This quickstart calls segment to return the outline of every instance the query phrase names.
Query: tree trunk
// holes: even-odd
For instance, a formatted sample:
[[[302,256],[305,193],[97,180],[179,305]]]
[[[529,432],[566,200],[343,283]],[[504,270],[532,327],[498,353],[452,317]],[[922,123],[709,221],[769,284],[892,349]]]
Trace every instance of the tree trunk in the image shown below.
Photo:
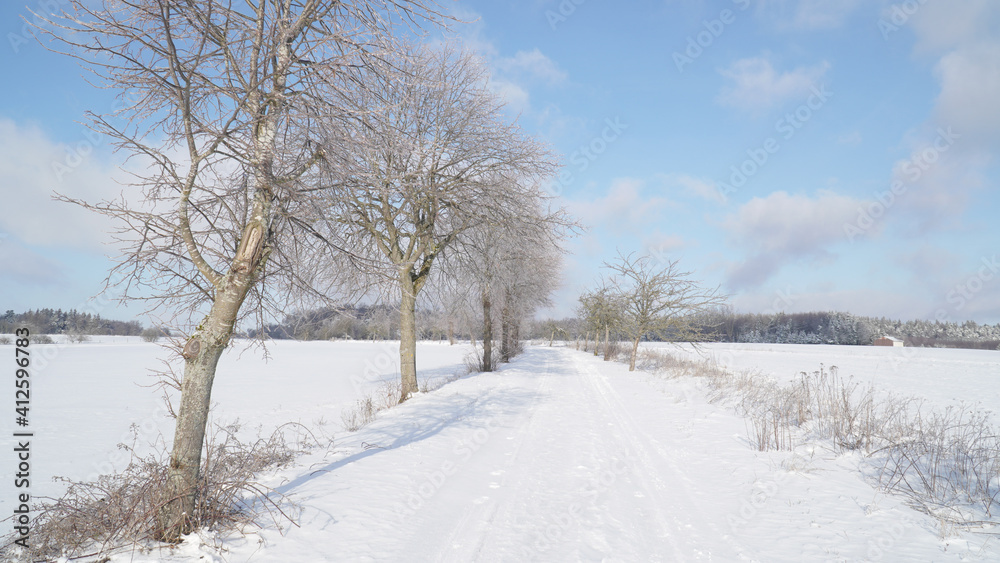
[[[418,391],[418,386],[416,372],[416,327],[415,316],[416,292],[409,278],[409,270],[401,276],[400,332],[400,358],[401,390],[400,403],[405,402],[410,396]]]
[[[511,355],[511,349],[510,345],[511,335],[511,328],[509,320],[509,305],[505,299],[501,312],[501,348],[500,352],[501,356],[501,361],[505,363],[510,361]]]
[[[449,317],[447,325],[447,337],[451,346],[455,345],[454,324],[454,320]]]
[[[158,513],[156,538],[162,541],[175,542],[192,531],[200,481],[201,459],[211,401],[211,393],[218,362],[231,338],[240,309],[267,255],[262,234],[265,225],[261,214],[246,229],[229,274],[223,281],[216,293],[212,308],[200,326],[188,340],[182,352],[185,362],[181,393],[180,406],[177,412],[176,426],[165,489],[164,503]]]
[[[599,355],[600,343],[600,332],[598,328],[596,331],[595,329],[595,343],[594,341],[595,346],[593,352],[594,357]]]
[[[589,348],[589,338],[590,334],[588,330],[585,335],[584,347],[583,350],[586,354]]]
[[[484,318],[483,355],[483,360],[482,371],[487,372],[492,371],[492,331],[491,302],[488,292],[484,291],[482,295],[482,299]]]
[[[552,331],[550,336],[550,340],[549,347],[552,347],[554,342],[554,337],[555,331]]]
[[[640,338],[636,338],[633,343],[632,351],[630,360],[629,371],[634,371],[636,362],[637,355],[637,351],[639,346]]]
[[[605,324],[605,344],[604,357],[604,361],[609,361],[611,354],[611,348],[609,344],[609,325]]]

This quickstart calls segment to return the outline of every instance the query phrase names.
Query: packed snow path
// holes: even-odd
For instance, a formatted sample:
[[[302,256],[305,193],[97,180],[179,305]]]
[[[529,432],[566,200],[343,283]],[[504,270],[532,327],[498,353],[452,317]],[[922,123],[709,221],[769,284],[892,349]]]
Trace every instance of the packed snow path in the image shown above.
[[[458,381],[387,413],[362,433],[361,451],[310,471],[279,488],[307,507],[302,528],[316,531],[315,551],[304,558],[449,561],[540,560],[738,560],[743,550],[731,536],[728,524],[702,512],[706,499],[698,498],[687,469],[678,465],[683,456],[668,439],[675,429],[663,428],[661,412],[650,418],[639,418],[599,370],[599,362],[584,353],[560,348],[532,348],[513,365],[495,374],[481,374]],[[294,530],[265,551],[280,554],[282,539],[293,539],[300,531]],[[325,511],[316,500],[336,499],[337,512]],[[661,395],[657,408],[668,408]]]
[[[826,453],[753,452],[746,441],[744,422],[725,407],[708,403],[698,381],[661,379],[566,348],[533,347],[499,372],[469,375],[381,414],[376,422],[355,433],[344,435],[330,451],[312,453],[276,476],[271,484],[299,507],[298,527],[272,528],[236,537],[183,546],[167,559],[219,561],[455,561],[953,561],[988,558],[995,553],[969,541],[940,539],[934,521],[873,490],[857,470],[857,458]]]

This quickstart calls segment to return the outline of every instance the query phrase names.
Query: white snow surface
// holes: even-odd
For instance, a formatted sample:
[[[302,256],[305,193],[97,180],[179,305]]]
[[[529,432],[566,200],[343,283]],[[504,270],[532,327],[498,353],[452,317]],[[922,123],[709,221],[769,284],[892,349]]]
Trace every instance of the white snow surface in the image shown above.
[[[422,342],[418,347],[419,377],[440,386],[380,415],[375,422],[351,434],[340,429],[340,412],[387,378],[399,377],[396,343],[326,342],[276,342],[266,363],[254,352],[228,354],[221,362],[213,396],[218,421],[240,420],[268,431],[284,422],[299,421],[335,436],[333,446],[303,454],[294,464],[260,478],[285,497],[282,506],[296,515],[297,525],[262,521],[263,529],[237,534],[198,532],[176,548],[113,554],[111,562],[193,561],[234,562],[417,561],[949,561],[998,560],[1000,550],[988,534],[943,535],[935,520],[876,490],[857,469],[862,460],[813,444],[791,452],[756,452],[748,445],[745,422],[724,405],[708,403],[702,381],[636,372],[570,348],[535,346],[497,372],[458,376],[468,347]],[[52,494],[59,486],[45,482],[51,474],[80,479],[117,464],[115,444],[128,436],[129,424],[138,424],[142,438],[171,433],[154,390],[138,386],[165,352],[152,344],[126,341],[66,345],[33,378],[33,495]],[[940,377],[962,378],[952,372],[961,361],[940,357]],[[10,514],[14,488],[6,479],[0,509]],[[851,356],[862,349],[822,346],[827,366],[834,351]],[[3,437],[8,467],[13,466],[12,438]],[[791,371],[816,370],[812,356]],[[932,380],[923,389],[938,389]]]
[[[698,351],[686,345],[677,346],[667,343],[647,343],[642,345],[692,360],[709,359],[732,371],[748,370],[772,377],[783,383],[797,380],[801,372],[811,372],[836,366],[840,376],[872,384],[878,389],[921,398],[938,407],[960,404],[977,405],[995,413],[1000,413],[1000,351],[938,348],[767,344],[708,343],[700,345]]]

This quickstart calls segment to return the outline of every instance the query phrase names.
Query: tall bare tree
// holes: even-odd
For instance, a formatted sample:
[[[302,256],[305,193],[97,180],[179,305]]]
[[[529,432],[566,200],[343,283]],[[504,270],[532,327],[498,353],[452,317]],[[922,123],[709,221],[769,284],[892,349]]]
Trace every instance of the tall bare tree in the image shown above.
[[[372,60],[345,79],[364,86],[348,94],[345,103],[355,103],[354,110],[347,120],[329,120],[327,134],[329,144],[354,146],[350,152],[333,154],[328,150],[326,161],[330,184],[337,194],[328,211],[335,236],[350,248],[367,249],[361,273],[368,279],[378,280],[400,300],[400,366],[403,402],[417,391],[415,305],[437,261],[463,231],[484,221],[497,221],[557,168],[544,145],[525,135],[505,113],[502,101],[489,90],[487,69],[479,57],[447,45],[436,47],[414,45]]]
[[[630,371],[635,369],[638,347],[642,338],[652,336],[675,342],[699,340],[701,336],[696,323],[697,316],[725,302],[726,298],[716,289],[703,288],[691,276],[691,272],[681,270],[676,260],[659,263],[651,257],[619,254],[617,260],[603,264],[613,273],[607,284],[620,300],[621,323],[622,331],[631,340]]]
[[[115,115],[93,116],[96,129],[108,135],[120,149],[140,160],[149,170],[134,181],[143,193],[112,202],[77,202],[119,220],[125,252],[115,273],[123,276],[127,296],[152,296],[167,308],[204,316],[183,345],[184,372],[164,505],[159,516],[159,539],[174,541],[190,530],[196,509],[202,447],[216,367],[241,317],[260,312],[271,297],[268,280],[309,288],[318,279],[301,269],[302,253],[330,251],[310,222],[316,201],[307,179],[324,154],[312,131],[318,117],[340,112],[325,99],[327,77],[363,62],[362,56],[396,21],[439,20],[434,3],[420,0],[203,0],[106,0],[97,6],[86,0],[70,0],[71,14],[47,27],[60,30],[52,35],[121,97],[124,108]]]

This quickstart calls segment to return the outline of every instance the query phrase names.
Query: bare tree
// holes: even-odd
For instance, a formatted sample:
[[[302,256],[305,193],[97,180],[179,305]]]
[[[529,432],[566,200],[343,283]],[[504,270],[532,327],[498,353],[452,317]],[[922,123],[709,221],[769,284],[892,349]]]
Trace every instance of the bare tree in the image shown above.
[[[303,254],[332,252],[313,226],[315,200],[308,179],[324,152],[312,134],[316,118],[339,111],[320,95],[326,77],[355,64],[397,20],[438,19],[433,3],[416,0],[375,0],[347,2],[328,0],[231,0],[227,1],[105,0],[97,9],[87,0],[70,0],[72,14],[52,25],[59,40],[110,88],[118,90],[124,108],[115,115],[93,116],[95,127],[149,170],[133,184],[143,189],[139,204],[129,202],[136,197],[101,203],[75,202],[118,219],[124,254],[112,277],[122,276],[126,297],[153,296],[163,308],[204,316],[183,345],[184,371],[165,501],[159,517],[159,539],[175,541],[191,530],[197,499],[201,454],[216,367],[240,320],[251,313],[262,317],[274,287],[310,289],[322,274],[301,269],[319,259],[301,260]]]
[[[716,289],[703,289],[691,276],[691,272],[681,270],[676,260],[660,265],[649,256],[619,255],[616,261],[604,264],[613,274],[608,283],[621,302],[621,325],[623,333],[632,341],[629,370],[634,371],[639,343],[643,337],[653,336],[670,341],[697,341],[701,336],[695,322],[696,316],[725,302],[726,298]]]
[[[471,228],[460,237],[457,251],[449,259],[449,275],[461,277],[474,285],[473,296],[480,305],[483,325],[483,349],[480,365],[482,371],[491,371],[495,363],[493,348],[495,318],[494,307],[500,306],[500,359],[507,362],[515,354],[519,345],[520,324],[538,309],[549,304],[549,296],[558,284],[563,240],[579,227],[562,209],[552,209],[548,198],[538,190],[518,202],[518,207],[510,210],[503,221],[488,221]]]
[[[338,197],[331,200],[328,213],[335,236],[350,248],[366,250],[360,273],[398,296],[401,328],[400,365],[402,384],[401,403],[417,391],[415,306],[435,264],[463,231],[485,221],[497,221],[542,179],[553,173],[556,166],[545,147],[525,134],[505,115],[502,102],[488,88],[486,67],[478,57],[446,45],[442,47],[414,46],[400,48],[392,55],[373,60],[346,79],[365,86],[350,93],[345,102],[356,104],[349,119],[329,121],[326,142],[354,146],[350,153],[326,153],[329,182]]]
[[[522,323],[527,320],[539,309],[551,305],[550,296],[557,287],[560,280],[560,270],[562,262],[562,251],[555,242],[547,239],[533,240],[521,238],[520,244],[511,247],[504,253],[503,274],[501,278],[502,302],[500,321],[501,329],[501,361],[506,362],[521,351],[521,339],[520,335]]]

